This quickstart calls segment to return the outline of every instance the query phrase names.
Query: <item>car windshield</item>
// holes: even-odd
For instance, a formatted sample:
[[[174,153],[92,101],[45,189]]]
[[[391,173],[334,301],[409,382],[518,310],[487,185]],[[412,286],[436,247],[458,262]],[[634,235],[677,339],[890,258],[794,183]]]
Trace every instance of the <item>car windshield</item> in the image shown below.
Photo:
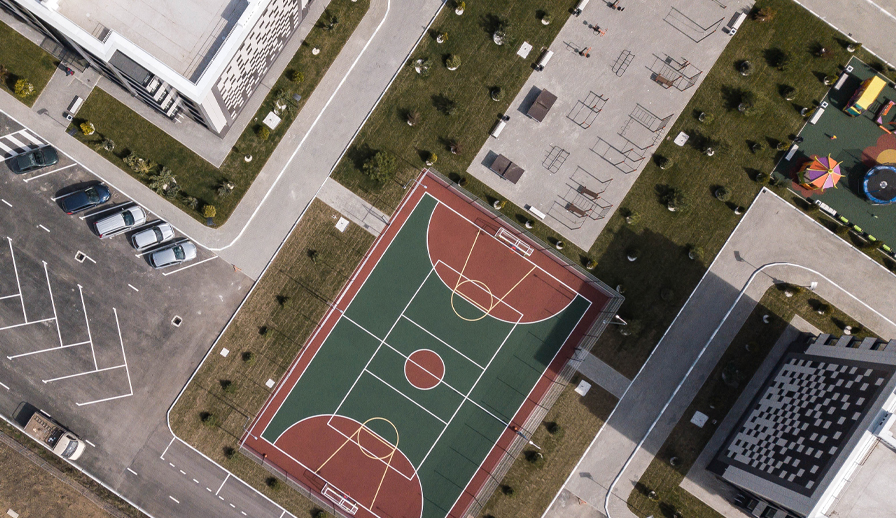
[[[163,238],[161,230],[157,227],[156,227],[152,229],[155,236],[155,238],[157,242],[161,242]]]
[[[78,447],[79,443],[75,440],[71,440],[65,450],[62,454],[62,457],[67,458],[71,457],[71,455],[75,453],[75,451]]]
[[[183,248],[181,246],[177,246],[172,249],[174,253],[176,259],[179,260],[184,260],[185,256]]]
[[[134,224],[134,219],[133,215],[128,211],[126,211],[122,213],[124,221],[124,223],[128,226],[130,226]]]
[[[94,188],[90,188],[85,191],[87,198],[90,203],[98,203],[100,198],[98,194]]]

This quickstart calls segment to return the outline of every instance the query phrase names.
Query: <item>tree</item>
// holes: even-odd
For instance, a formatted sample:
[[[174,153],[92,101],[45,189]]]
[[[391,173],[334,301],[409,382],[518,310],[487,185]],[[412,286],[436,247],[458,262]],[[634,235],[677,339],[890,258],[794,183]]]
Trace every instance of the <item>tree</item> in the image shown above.
[[[266,126],[262,125],[257,128],[256,133],[257,137],[261,140],[266,141],[270,136],[270,129]]]
[[[302,83],[304,80],[304,75],[301,71],[297,70],[293,70],[290,74],[289,77],[292,82],[297,83]]]
[[[393,177],[396,171],[398,166],[396,157],[389,152],[381,150],[379,151],[365,162],[362,169],[363,173],[372,179],[380,183],[384,183]]]
[[[725,187],[720,185],[714,192],[714,196],[719,200],[724,202],[729,200],[731,196],[730,191]]]
[[[115,146],[115,142],[108,138],[103,138],[102,142],[94,146],[97,151],[103,150],[109,152],[114,151]]]
[[[455,139],[451,139],[448,143],[448,147],[450,152],[455,155],[459,154],[463,152],[464,148],[463,144],[459,141]]]
[[[759,22],[768,22],[772,21],[777,13],[777,11],[770,7],[763,7],[758,10],[754,16],[754,19]]]
[[[660,197],[660,201],[666,206],[669,211],[682,213],[687,211],[690,207],[690,198],[682,191],[675,188],[669,188],[664,191]]]
[[[503,92],[501,88],[502,87],[496,86],[490,89],[490,96],[492,100],[498,102],[502,100],[503,96]]]
[[[450,70],[456,70],[461,64],[461,59],[457,54],[452,54],[447,58],[445,63],[447,68]]]
[[[26,98],[34,93],[34,85],[27,80],[23,78],[16,81],[14,89],[15,94],[22,98]]]
[[[417,110],[411,110],[406,113],[406,121],[409,126],[415,126],[421,122],[422,118],[420,112]]]
[[[656,158],[656,162],[660,169],[663,170],[669,169],[675,163],[669,158],[664,156],[658,155]]]
[[[163,166],[156,174],[151,176],[147,186],[158,194],[170,198],[176,196],[180,189],[173,173],[168,167]]]

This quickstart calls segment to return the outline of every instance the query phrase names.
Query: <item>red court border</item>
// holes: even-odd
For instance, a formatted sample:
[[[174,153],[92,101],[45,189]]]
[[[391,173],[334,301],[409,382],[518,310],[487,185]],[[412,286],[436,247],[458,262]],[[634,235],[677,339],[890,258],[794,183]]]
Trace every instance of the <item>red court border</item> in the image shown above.
[[[598,318],[612,306],[617,296],[603,289],[570,266],[561,264],[560,259],[553,257],[538,244],[531,241],[483,207],[462,196],[446,186],[446,182],[424,169],[404,198],[388,224],[337,297],[335,303],[322,320],[241,440],[241,445],[255,452],[268,464],[273,464],[288,472],[283,466],[296,466],[296,461],[260,437],[347,308],[421,199],[428,194],[484,229],[502,227],[519,236],[537,250],[528,259],[591,302],[590,306],[568,337],[511,421],[511,426],[521,428],[536,408],[565,365],[573,356],[578,345]],[[509,427],[500,437],[460,495],[447,516],[451,518],[461,518],[485,483],[517,435]],[[369,515],[362,507],[355,516]],[[308,487],[313,492],[319,493],[319,489]],[[292,474],[294,479],[298,479],[300,474]]]

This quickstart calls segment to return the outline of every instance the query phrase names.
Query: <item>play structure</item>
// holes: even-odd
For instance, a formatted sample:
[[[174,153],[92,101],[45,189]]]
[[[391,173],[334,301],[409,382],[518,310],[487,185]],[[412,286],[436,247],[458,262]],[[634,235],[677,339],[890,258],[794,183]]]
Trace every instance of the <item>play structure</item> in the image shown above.
[[[860,115],[874,103],[886,85],[886,81],[876,74],[863,82],[849,101],[844,109],[847,114],[854,117]]]
[[[880,205],[896,203],[896,166],[888,164],[882,164],[874,167],[867,172],[863,181],[863,186],[864,194],[872,204]]]
[[[829,188],[836,187],[836,185],[842,177],[840,170],[840,164],[829,156],[825,157],[821,157],[813,155],[811,160],[805,163],[800,170],[798,174],[800,186],[806,189],[811,190],[823,191]]]
[[[883,131],[892,134],[893,130],[892,128],[896,127],[896,120],[884,121],[884,117],[886,117],[893,106],[896,105],[896,101],[888,100],[888,102],[882,105],[876,114],[875,121]]]

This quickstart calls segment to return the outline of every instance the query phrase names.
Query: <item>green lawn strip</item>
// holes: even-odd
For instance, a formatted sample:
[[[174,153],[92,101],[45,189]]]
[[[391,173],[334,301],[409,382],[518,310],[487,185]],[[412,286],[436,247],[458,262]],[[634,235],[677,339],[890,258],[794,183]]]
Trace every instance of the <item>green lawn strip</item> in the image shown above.
[[[100,89],[94,89],[80,110],[74,126],[88,121],[94,124],[97,133],[87,136],[79,131],[74,136],[115,165],[145,184],[149,184],[161,165],[170,168],[181,191],[169,200],[199,221],[206,222],[201,210],[206,204],[216,207],[215,223],[219,225],[226,221],[275,149],[318,84],[368,10],[370,0],[332,0],[321,20],[311,31],[259,108],[253,121],[246,127],[220,168],[216,168],[172,137]],[[283,99],[288,111],[281,114],[282,121],[266,140],[260,138],[261,121],[273,108],[278,99]],[[122,161],[131,152],[158,165],[149,174],[139,174]],[[104,139],[111,139],[116,146],[112,152],[99,148]],[[322,22],[335,17],[339,22],[331,29]],[[303,80],[297,83],[291,79],[293,72],[301,72]],[[294,93],[302,96],[298,104],[293,98]],[[314,47],[321,50],[315,57],[311,52]],[[249,163],[244,160],[247,155],[253,156]],[[227,188],[228,183],[233,185],[232,191]]]
[[[125,515],[134,518],[146,518],[146,515],[135,508],[92,478],[63,460],[53,453],[40,445],[31,438],[5,421],[0,421],[0,432],[10,437],[23,446],[40,457],[46,463],[56,468],[74,481],[90,491],[107,503]]]
[[[8,74],[0,83],[0,87],[28,106],[32,106],[52,76],[59,62],[57,59],[4,23],[0,22],[0,65],[8,69]],[[15,96],[15,85],[19,79],[24,79],[32,84],[34,88],[33,93],[26,98]]]
[[[843,324],[853,325],[859,338],[876,335],[863,328],[852,318],[809,291],[791,287],[793,296],[788,298],[781,286],[773,286],[767,290],[700,389],[629,497],[629,508],[639,516],[671,516],[673,510],[678,510],[683,516],[721,518],[718,513],[679,486],[681,482],[717,429],[713,425],[698,429],[689,422],[695,411],[700,411],[721,422],[739,397],[743,389],[763,362],[793,317],[799,315],[822,332],[839,335]],[[739,380],[738,386],[731,386],[722,381],[722,373],[727,371],[729,377]],[[820,315],[817,310],[820,304],[828,305],[830,314]],[[646,497],[650,491],[656,491],[658,498],[656,502]],[[674,468],[669,462],[673,456],[681,460]],[[765,315],[771,316],[768,324],[762,321]],[[749,343],[750,351],[744,348]]]
[[[268,379],[279,380],[329,308],[327,302],[335,297],[372,244],[374,237],[354,224],[341,234],[332,224],[336,211],[319,201],[315,200],[272,264],[209,356],[199,369],[171,413],[171,425],[177,435],[282,505],[296,516],[305,516],[312,505],[295,492],[268,487],[265,482],[270,475],[256,463],[235,453],[241,435],[272,391],[264,385]],[[230,351],[226,358],[218,353],[223,347]]]
[[[581,375],[575,375],[546,416],[544,421],[532,437],[532,441],[542,448],[540,458],[534,448],[527,448],[516,460],[502,481],[503,486],[513,488],[512,495],[500,490],[495,492],[479,515],[486,517],[538,518],[542,515],[574,467],[606,420],[618,399],[595,384],[583,398],[573,391],[581,379]]]
[[[495,0],[488,2],[469,2],[462,16],[456,15],[453,1],[444,7],[405,68],[401,71],[334,171],[334,178],[382,210],[391,213],[396,207],[403,193],[402,186],[410,175],[422,168],[430,152],[439,156],[433,167],[447,175],[464,172],[489,135],[489,130],[500,114],[510,110],[510,103],[533,71],[532,64],[541,48],[551,44],[567,19],[575,1],[525,0]],[[382,185],[362,174],[362,163],[378,150],[386,150],[398,157],[401,165],[398,177]],[[513,41],[500,46],[494,43],[492,35],[502,19],[510,22],[507,31]],[[430,74],[425,77],[415,71],[414,62],[423,58],[431,60]],[[532,54],[524,60],[515,54],[524,40],[533,45]],[[449,71],[445,64],[449,55],[459,56],[462,62],[457,70]],[[420,121],[412,127],[407,122],[408,112],[419,111]],[[501,101],[491,100],[490,92],[493,87],[501,87]],[[555,20],[547,26],[541,23],[541,13],[550,13]],[[451,153],[449,144],[454,139],[461,145],[456,155]],[[447,40],[439,45],[435,36],[447,32]]]

